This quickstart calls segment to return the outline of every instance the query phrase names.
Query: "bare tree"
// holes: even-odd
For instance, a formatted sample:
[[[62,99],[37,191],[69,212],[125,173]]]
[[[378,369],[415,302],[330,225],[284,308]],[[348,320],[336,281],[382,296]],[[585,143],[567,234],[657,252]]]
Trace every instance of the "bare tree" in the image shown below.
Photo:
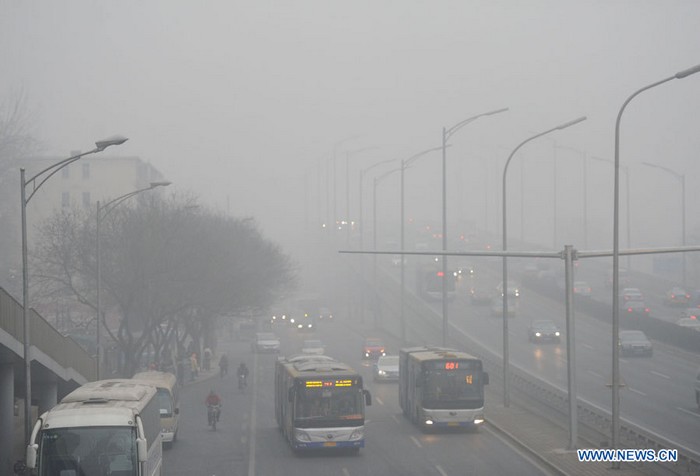
[[[235,314],[269,307],[278,294],[295,285],[295,275],[289,260],[278,246],[263,238],[252,218],[238,219],[215,214],[199,208],[194,212],[188,201],[176,196],[166,200],[153,196],[142,196],[135,207],[124,206],[113,210],[101,224],[102,309],[108,334],[121,351],[120,374],[129,375],[138,369],[143,352],[151,348],[157,357],[163,348],[177,339],[181,344],[188,337],[197,342],[212,329],[218,316]],[[34,258],[35,275],[42,284],[42,296],[52,297],[69,293],[78,302],[94,310],[96,273],[94,218],[76,210],[56,214],[44,224]]]

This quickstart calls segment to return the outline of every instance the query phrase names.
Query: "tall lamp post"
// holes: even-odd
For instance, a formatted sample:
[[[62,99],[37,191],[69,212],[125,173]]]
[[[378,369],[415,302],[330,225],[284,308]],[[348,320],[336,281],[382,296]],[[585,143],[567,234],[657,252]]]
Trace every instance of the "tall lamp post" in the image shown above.
[[[364,178],[366,173],[375,168],[382,165],[395,161],[397,159],[387,159],[382,161],[381,161],[374,164],[361,170],[359,176],[359,229],[360,233],[359,240],[359,246],[360,250],[363,250],[363,236],[364,232],[363,227],[363,184]],[[375,248],[376,250],[376,243]]]
[[[619,173],[620,165],[619,142],[621,117],[627,105],[638,95],[645,91],[675,79],[683,79],[700,71],[700,64],[691,68],[681,71],[676,74],[641,88],[628,97],[622,105],[618,113],[615,128],[614,200],[613,247],[613,293],[612,354],[612,449],[617,450],[619,443],[619,428],[620,424],[619,405],[619,349],[618,345],[619,335],[619,228]],[[613,468],[620,468],[619,462],[613,462]]]
[[[42,170],[27,180],[25,176],[25,168],[20,168],[21,219],[22,251],[23,275],[23,338],[25,373],[24,429],[25,433],[25,441],[29,441],[31,433],[31,404],[32,400],[31,389],[31,357],[30,326],[28,309],[29,305],[28,249],[27,240],[26,209],[28,203],[43,184],[61,169],[87,155],[103,151],[109,146],[122,144],[129,139],[121,136],[113,136],[95,143],[95,148],[89,151],[75,155],[54,164]],[[32,186],[28,192],[27,188],[28,185]]]
[[[118,197],[102,205],[98,200],[96,204],[96,269],[97,273],[96,292],[96,334],[97,356],[97,379],[101,380],[102,357],[101,334],[102,321],[101,310],[101,263],[100,240],[100,224],[102,219],[121,203],[130,198],[142,192],[148,191],[158,187],[171,185],[171,182],[165,181],[159,182],[151,182],[149,187],[137,190]]]
[[[507,257],[503,256],[502,292],[503,312],[503,372],[504,404],[505,408],[509,406],[509,360],[508,337],[508,280]],[[518,144],[508,158],[504,166],[502,182],[502,248],[504,252],[507,250],[507,212],[506,179],[508,167],[513,157],[518,150],[527,143],[549,133],[567,128],[586,120],[586,117],[581,117],[530,137]]]
[[[496,114],[503,112],[508,111],[508,107],[476,115],[466,119],[454,125],[448,129],[444,127],[442,129],[442,250],[447,252],[447,194],[446,190],[447,186],[446,156],[447,142],[451,136],[463,127],[479,118]],[[442,342],[443,346],[447,346],[448,314],[447,292],[446,281],[448,279],[447,266],[447,256],[443,254],[442,261],[442,305],[443,325]]]
[[[631,249],[631,218],[630,195],[630,173],[629,166],[624,165],[620,165],[619,168],[625,175],[625,188],[626,226],[626,245],[627,249]],[[612,160],[594,156],[590,157],[590,158],[597,161],[609,163],[614,167],[616,163]],[[628,271],[631,267],[631,258],[628,254],[627,259],[627,265]]]
[[[401,174],[400,185],[400,195],[400,247],[403,252],[405,249],[405,194],[404,178],[405,170],[409,167],[419,158],[436,151],[443,150],[443,146],[427,149],[412,156],[406,159],[402,159],[400,170]],[[400,284],[401,288],[400,307],[401,337],[402,344],[406,344],[405,307],[405,255],[401,255],[400,266]],[[446,331],[442,331],[444,336]],[[446,323],[443,320],[443,325]]]
[[[377,147],[366,147],[357,149],[346,152],[346,219],[347,223],[346,230],[346,245],[349,249],[350,241],[350,229],[351,225],[350,214],[350,183],[349,162],[350,156],[364,151],[377,149]]]
[[[681,184],[681,224],[682,246],[686,247],[686,208],[685,175],[663,166],[647,162],[643,162],[644,165],[665,171],[677,179],[678,179]],[[687,288],[687,276],[686,253],[683,253],[682,258],[682,277],[683,287]]]

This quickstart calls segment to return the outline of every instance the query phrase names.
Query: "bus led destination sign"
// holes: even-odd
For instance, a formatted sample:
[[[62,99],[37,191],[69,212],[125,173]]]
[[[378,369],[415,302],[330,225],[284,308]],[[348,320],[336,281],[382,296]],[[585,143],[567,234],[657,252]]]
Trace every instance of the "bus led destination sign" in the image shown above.
[[[352,387],[358,383],[352,379],[338,379],[336,380],[309,380],[305,381],[305,388],[317,388],[340,387]]]

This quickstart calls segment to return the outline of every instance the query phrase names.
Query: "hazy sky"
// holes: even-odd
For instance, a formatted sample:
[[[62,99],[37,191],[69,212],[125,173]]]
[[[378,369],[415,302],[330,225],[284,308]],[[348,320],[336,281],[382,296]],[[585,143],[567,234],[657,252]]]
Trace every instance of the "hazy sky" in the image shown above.
[[[700,63],[700,1],[565,1],[495,0],[481,1],[288,1],[0,0],[0,93],[3,99],[23,91],[37,116],[36,135],[46,142],[46,154],[66,154],[72,150],[90,148],[94,140],[118,133],[131,139],[110,154],[137,155],[153,164],[180,189],[198,192],[209,206],[235,214],[255,216],[274,239],[303,224],[305,216],[326,215],[326,172],[335,142],[357,135],[336,149],[341,159],[349,148],[379,147],[351,157],[351,215],[357,218],[358,170],[381,160],[401,158],[440,144],[441,130],[471,116],[508,106],[509,112],[477,121],[455,134],[449,154],[449,196],[451,217],[469,219],[496,229],[500,219],[500,174],[508,154],[521,140],[584,114],[588,121],[525,147],[509,174],[513,197],[520,196],[520,164],[524,162],[524,237],[546,241],[552,234],[553,158],[557,156],[557,185],[562,235],[572,242],[581,234],[583,154],[613,158],[615,116],[626,97],[639,88]],[[670,175],[638,165],[643,161],[656,162],[688,175],[689,221],[695,226],[698,175],[700,74],[662,86],[639,97],[628,108],[623,121],[622,160],[631,166],[634,241],[666,246],[679,244],[678,183]],[[406,179],[411,210],[440,223],[440,162],[437,154],[418,163]],[[590,162],[588,175],[590,226],[600,230],[598,247],[610,247],[611,166]],[[365,182],[365,220],[369,215],[373,177],[392,165],[370,171]],[[344,160],[338,160],[338,207],[345,210]],[[513,203],[513,234],[521,234],[519,200]],[[382,192],[396,199],[398,182],[387,179]],[[382,213],[399,214],[389,200]],[[553,141],[579,152],[555,149]]]

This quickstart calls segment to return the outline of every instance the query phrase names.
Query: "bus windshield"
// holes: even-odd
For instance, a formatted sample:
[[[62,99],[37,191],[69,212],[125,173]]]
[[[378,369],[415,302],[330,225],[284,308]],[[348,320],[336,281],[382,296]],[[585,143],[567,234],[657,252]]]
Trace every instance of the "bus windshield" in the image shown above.
[[[84,476],[94,476],[117,473],[121,475],[137,475],[138,468],[135,429],[131,427],[76,427],[72,428],[48,429],[42,430],[38,456],[40,462],[41,472],[38,476],[53,476],[61,474],[72,474]]]
[[[357,420],[361,425],[363,418],[363,395],[357,388],[336,388],[330,389],[304,388],[298,390],[295,403],[295,421],[317,424],[321,422],[329,423],[340,421],[339,425],[347,425],[350,420]]]
[[[446,409],[467,408],[477,408],[483,405],[483,395],[482,372],[477,369],[472,369],[466,367],[451,370],[441,369],[430,369],[425,371],[424,404],[426,408]]]

